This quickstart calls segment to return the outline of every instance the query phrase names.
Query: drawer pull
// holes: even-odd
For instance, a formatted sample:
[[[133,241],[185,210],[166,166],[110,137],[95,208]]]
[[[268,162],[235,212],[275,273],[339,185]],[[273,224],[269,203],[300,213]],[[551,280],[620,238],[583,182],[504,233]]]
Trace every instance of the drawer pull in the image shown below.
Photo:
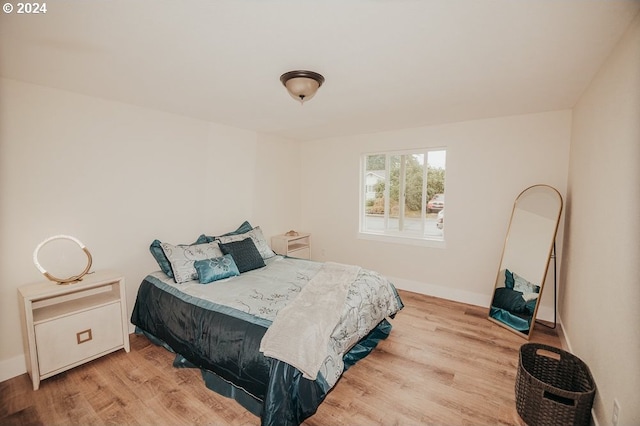
[[[92,333],[91,329],[88,329],[83,331],[76,333],[77,340],[77,344],[81,344],[89,341],[92,340]]]

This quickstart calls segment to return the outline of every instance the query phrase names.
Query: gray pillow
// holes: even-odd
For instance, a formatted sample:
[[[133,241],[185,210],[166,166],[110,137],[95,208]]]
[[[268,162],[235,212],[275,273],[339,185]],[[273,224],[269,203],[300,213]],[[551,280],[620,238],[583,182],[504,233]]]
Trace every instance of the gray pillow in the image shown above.
[[[514,280],[514,284],[513,289],[522,293],[540,293],[540,286],[530,283],[529,281],[515,273],[513,273]]]
[[[198,275],[194,265],[194,261],[221,257],[223,254],[217,242],[211,242],[209,243],[199,244],[187,246],[178,246],[165,243],[160,243],[163,251],[170,263],[176,283],[181,283],[192,280],[198,279]]]

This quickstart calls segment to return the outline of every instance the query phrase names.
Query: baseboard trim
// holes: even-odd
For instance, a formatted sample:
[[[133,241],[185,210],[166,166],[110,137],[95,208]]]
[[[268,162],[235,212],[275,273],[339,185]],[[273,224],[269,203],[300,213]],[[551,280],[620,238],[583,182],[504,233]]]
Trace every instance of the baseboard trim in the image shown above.
[[[26,367],[26,360],[24,355],[21,355],[5,360],[0,361],[0,382],[7,380],[25,373],[27,372]]]

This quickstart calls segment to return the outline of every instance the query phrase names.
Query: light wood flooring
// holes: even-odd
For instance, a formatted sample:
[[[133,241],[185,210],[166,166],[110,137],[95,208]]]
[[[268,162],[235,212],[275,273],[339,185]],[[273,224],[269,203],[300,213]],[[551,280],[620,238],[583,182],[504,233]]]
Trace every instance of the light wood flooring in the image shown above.
[[[306,426],[356,425],[523,425],[516,411],[514,389],[519,349],[525,340],[486,319],[487,309],[408,292],[399,291],[406,307],[392,321],[393,329],[389,338],[379,344],[372,354],[347,371],[314,415],[305,422]],[[131,335],[131,353],[119,351],[43,381],[38,391],[33,391],[29,377],[25,374],[0,383],[0,425],[259,425],[260,421],[232,400],[219,396],[206,388],[198,370],[172,368],[173,355],[163,348],[155,346],[142,336]],[[561,347],[560,340],[554,331],[537,324],[531,340]]]

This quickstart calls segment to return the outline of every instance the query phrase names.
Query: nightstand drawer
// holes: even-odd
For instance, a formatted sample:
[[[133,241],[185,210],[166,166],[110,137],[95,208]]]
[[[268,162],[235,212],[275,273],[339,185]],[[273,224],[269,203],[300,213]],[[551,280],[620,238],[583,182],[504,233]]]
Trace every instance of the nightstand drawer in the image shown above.
[[[38,353],[38,360],[40,375],[44,376],[55,371],[71,365],[76,364],[123,345],[123,330],[120,301],[85,311],[71,314],[39,323],[35,325],[35,337]]]

